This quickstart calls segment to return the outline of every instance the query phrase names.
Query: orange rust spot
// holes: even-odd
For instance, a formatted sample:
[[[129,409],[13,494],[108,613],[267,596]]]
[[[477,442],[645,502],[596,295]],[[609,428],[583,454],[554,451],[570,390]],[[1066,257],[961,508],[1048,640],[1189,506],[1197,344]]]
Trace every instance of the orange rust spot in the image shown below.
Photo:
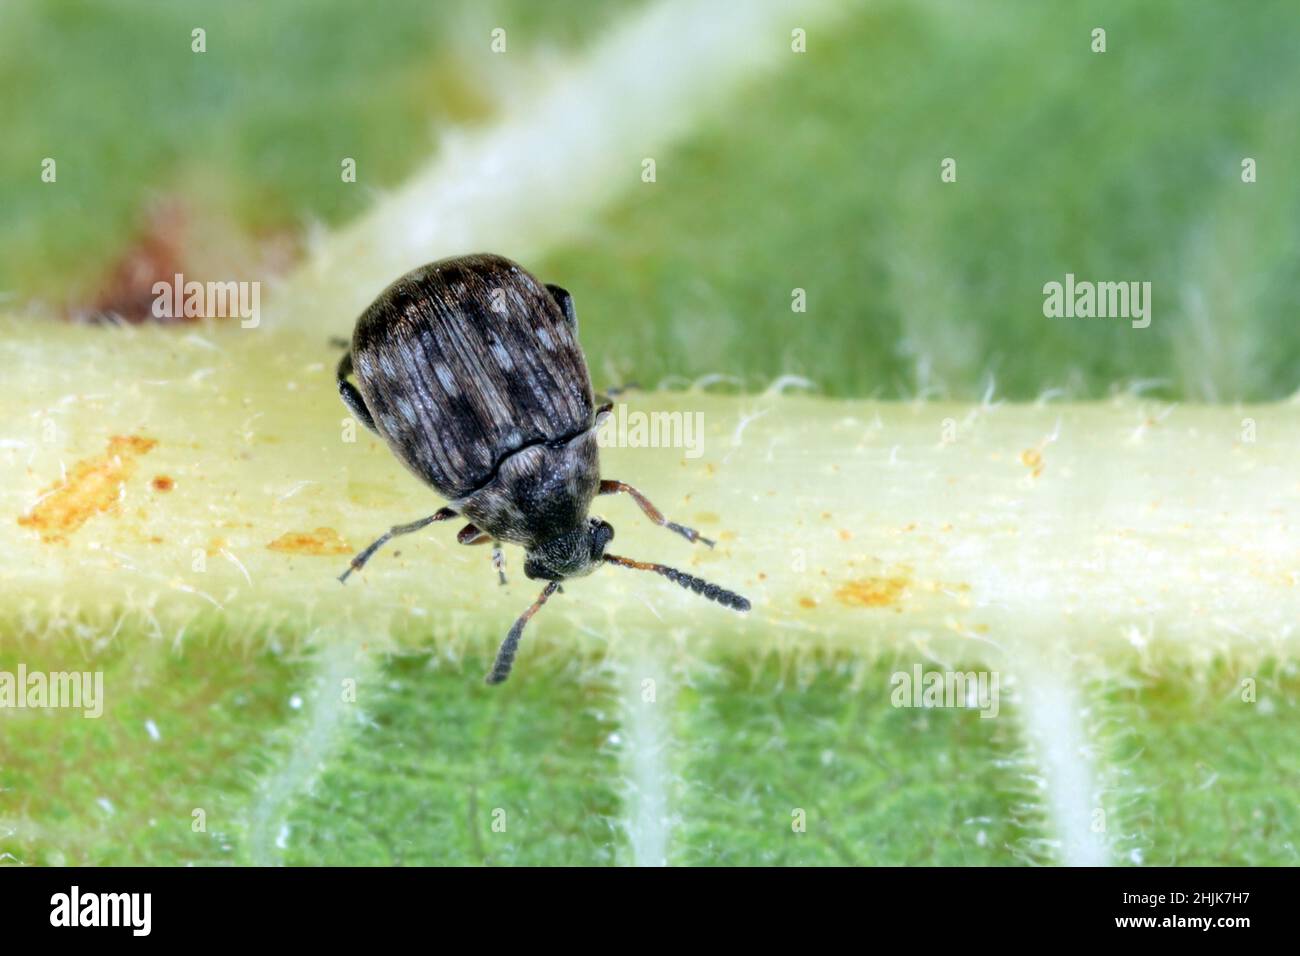
[[[35,528],[44,543],[65,541],[93,516],[113,509],[119,499],[121,487],[134,471],[137,458],[157,446],[157,440],[136,436],[112,436],[104,454],[78,462],[65,478],[46,489],[30,513],[17,519],[21,526]]]
[[[757,577],[760,580],[766,580],[768,575],[764,572],[758,572]]]
[[[172,490],[175,484],[171,477],[164,475],[159,475],[154,477],[151,484],[154,489],[161,492],[166,492]]]
[[[351,554],[353,549],[334,529],[327,527],[320,527],[311,532],[287,532],[268,544],[267,548],[274,551],[317,556]]]
[[[835,595],[842,603],[852,606],[871,607],[887,607],[897,605],[907,590],[909,582],[906,577],[893,576],[891,577],[872,577],[849,581],[836,590]]]
[[[852,540],[853,536],[852,532],[846,529],[839,529],[837,533],[840,540],[847,541]]]
[[[1030,469],[1033,476],[1036,478],[1042,475],[1044,468],[1043,458],[1040,450],[1032,448],[1021,452],[1019,458],[1021,464]]]
[[[801,607],[808,609],[812,609],[817,607],[817,602],[812,598],[804,596],[805,597],[800,597],[798,602]]]
[[[208,556],[214,556],[227,547],[228,543],[226,539],[221,537],[213,537],[205,550]]]

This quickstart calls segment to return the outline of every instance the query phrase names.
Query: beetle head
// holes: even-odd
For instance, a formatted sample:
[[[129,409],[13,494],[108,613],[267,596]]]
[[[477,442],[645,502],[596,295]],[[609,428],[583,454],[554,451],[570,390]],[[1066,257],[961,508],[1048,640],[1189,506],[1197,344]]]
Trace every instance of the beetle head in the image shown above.
[[[640,561],[608,553],[604,550],[615,534],[611,525],[599,518],[590,518],[586,524],[544,542],[527,553],[524,572],[529,578],[544,579],[549,582],[537,599],[519,618],[509,632],[486,679],[488,684],[499,684],[509,677],[525,625],[560,587],[560,581],[568,577],[590,574],[599,564],[609,563],[627,568],[654,572],[703,597],[738,611],[750,611],[751,603],[745,597],[687,573],[661,564]]]
[[[591,517],[585,525],[545,541],[527,553],[524,565],[524,574],[531,579],[557,581],[591,574],[602,562],[606,547],[614,537],[614,528],[603,519]]]

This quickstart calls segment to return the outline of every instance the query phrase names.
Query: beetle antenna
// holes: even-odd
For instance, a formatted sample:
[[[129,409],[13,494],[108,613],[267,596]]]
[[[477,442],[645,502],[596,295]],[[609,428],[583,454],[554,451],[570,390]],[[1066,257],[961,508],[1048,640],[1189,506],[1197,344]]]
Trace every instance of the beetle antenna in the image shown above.
[[[520,617],[511,628],[501,646],[492,669],[485,679],[488,684],[493,685],[502,683],[509,677],[517,652],[519,643],[524,627],[533,616],[560,587],[559,581],[550,581],[537,599]]]
[[[639,561],[608,553],[602,556],[605,561],[624,567],[655,572],[675,583],[708,599],[738,611],[748,611],[751,607],[750,601],[744,597],[694,576],[665,565]]]

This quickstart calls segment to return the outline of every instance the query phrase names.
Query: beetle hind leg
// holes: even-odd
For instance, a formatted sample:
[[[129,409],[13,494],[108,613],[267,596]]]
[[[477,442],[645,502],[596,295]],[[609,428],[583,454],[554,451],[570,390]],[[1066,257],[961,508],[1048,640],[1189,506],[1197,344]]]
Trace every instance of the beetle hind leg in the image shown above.
[[[638,490],[629,484],[615,480],[601,480],[599,494],[603,495],[619,493],[626,493],[632,496],[643,512],[651,521],[680,535],[692,543],[699,542],[711,548],[714,547],[715,542],[700,535],[698,531],[669,520]]]
[[[340,396],[353,414],[364,426],[378,435],[378,430],[359,390],[346,379],[353,371],[351,351],[349,350],[342,357],[337,368],[336,379]]]
[[[567,290],[557,285],[548,283],[545,287],[559,306],[567,322],[576,335],[578,329],[578,322],[572,297]]]

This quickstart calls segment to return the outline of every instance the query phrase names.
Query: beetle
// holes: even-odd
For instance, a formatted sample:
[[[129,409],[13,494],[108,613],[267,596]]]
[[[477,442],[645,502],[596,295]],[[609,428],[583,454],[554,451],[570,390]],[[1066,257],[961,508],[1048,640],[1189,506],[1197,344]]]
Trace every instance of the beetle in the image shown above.
[[[339,580],[346,583],[388,540],[461,515],[469,521],[456,536],[462,545],[493,544],[493,562],[504,585],[502,542],[525,548],[524,576],[548,582],[534,603],[512,625],[485,680],[496,685],[508,679],[525,625],[566,580],[590,574],[603,563],[652,572],[738,612],[751,609],[747,598],[674,568],[607,553],[614,527],[589,513],[594,497],[626,492],[650,520],[695,543],[715,544],[692,529],[669,520],[638,490],[625,482],[600,478],[596,427],[613,403],[596,406],[571,295],[559,286],[541,283],[520,265],[499,255],[477,254],[443,259],[416,269],[393,282],[358,318],[349,348],[337,366],[337,385],[343,401],[361,423],[381,437],[402,464],[450,503],[430,516],[393,527],[355,556]]]

